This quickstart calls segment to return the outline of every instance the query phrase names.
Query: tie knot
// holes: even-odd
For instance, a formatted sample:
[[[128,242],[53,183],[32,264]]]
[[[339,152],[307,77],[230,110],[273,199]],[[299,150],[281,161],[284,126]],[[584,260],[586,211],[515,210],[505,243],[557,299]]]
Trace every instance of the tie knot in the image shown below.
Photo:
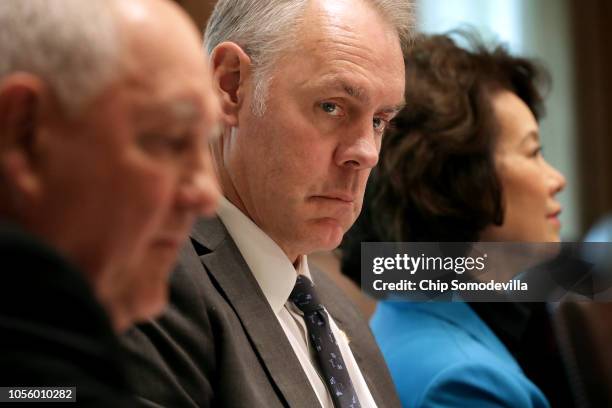
[[[319,300],[312,282],[309,278],[303,275],[298,275],[295,286],[290,295],[289,300],[291,301],[305,314],[313,311],[322,310],[324,309]]]

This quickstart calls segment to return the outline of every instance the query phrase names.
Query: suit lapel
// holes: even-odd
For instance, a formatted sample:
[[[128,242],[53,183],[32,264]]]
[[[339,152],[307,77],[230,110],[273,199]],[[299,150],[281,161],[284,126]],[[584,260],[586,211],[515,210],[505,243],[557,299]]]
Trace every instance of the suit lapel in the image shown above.
[[[212,252],[200,256],[201,261],[221,289],[225,298],[234,310],[244,329],[255,351],[259,356],[272,381],[282,394],[288,406],[295,407],[311,407],[320,406],[318,399],[287,338],[277,318],[270,307],[261,290],[234,242],[218,219],[200,221],[192,234],[192,238]]]

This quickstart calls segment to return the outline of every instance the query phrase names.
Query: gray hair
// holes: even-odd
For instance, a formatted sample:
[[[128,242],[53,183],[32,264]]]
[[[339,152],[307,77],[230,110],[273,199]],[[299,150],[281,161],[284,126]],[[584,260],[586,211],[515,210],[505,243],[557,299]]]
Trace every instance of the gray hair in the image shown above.
[[[0,0],[0,82],[5,76],[18,72],[25,72],[38,76],[48,84],[64,108],[69,112],[75,112],[97,94],[116,74],[120,51],[118,41],[115,13],[112,0]]]
[[[205,32],[205,46],[210,56],[217,45],[225,41],[231,41],[242,47],[252,60],[255,87],[252,108],[254,114],[261,116],[265,113],[267,89],[274,64],[279,55],[295,42],[295,34],[301,18],[310,0],[219,0],[208,22]],[[380,13],[395,29],[399,37],[402,50],[406,51],[411,41],[414,24],[414,6],[411,0],[363,0]]]

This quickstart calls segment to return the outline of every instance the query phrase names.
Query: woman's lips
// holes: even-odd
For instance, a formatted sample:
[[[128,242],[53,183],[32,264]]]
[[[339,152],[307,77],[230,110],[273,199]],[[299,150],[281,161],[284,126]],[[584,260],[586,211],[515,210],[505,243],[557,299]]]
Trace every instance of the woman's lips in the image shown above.
[[[561,210],[559,210],[552,213],[547,216],[547,220],[552,223],[555,227],[559,228],[561,227],[561,223],[559,219],[559,216],[561,212]]]

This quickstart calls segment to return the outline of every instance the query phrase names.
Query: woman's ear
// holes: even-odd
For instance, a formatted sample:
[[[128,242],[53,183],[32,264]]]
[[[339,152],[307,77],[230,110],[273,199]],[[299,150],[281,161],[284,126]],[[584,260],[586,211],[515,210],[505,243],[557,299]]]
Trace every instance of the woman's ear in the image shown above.
[[[214,85],[221,97],[221,102],[223,121],[229,126],[238,126],[238,113],[244,100],[244,96],[243,89],[245,81],[248,77],[251,65],[251,60],[241,47],[232,42],[223,42],[214,49],[211,56]]]
[[[7,182],[8,194],[19,202],[32,199],[40,193],[41,181],[37,166],[37,156],[35,146],[40,117],[39,112],[42,100],[48,89],[40,79],[32,75],[20,73],[6,77],[0,84],[0,170],[3,179]]]

